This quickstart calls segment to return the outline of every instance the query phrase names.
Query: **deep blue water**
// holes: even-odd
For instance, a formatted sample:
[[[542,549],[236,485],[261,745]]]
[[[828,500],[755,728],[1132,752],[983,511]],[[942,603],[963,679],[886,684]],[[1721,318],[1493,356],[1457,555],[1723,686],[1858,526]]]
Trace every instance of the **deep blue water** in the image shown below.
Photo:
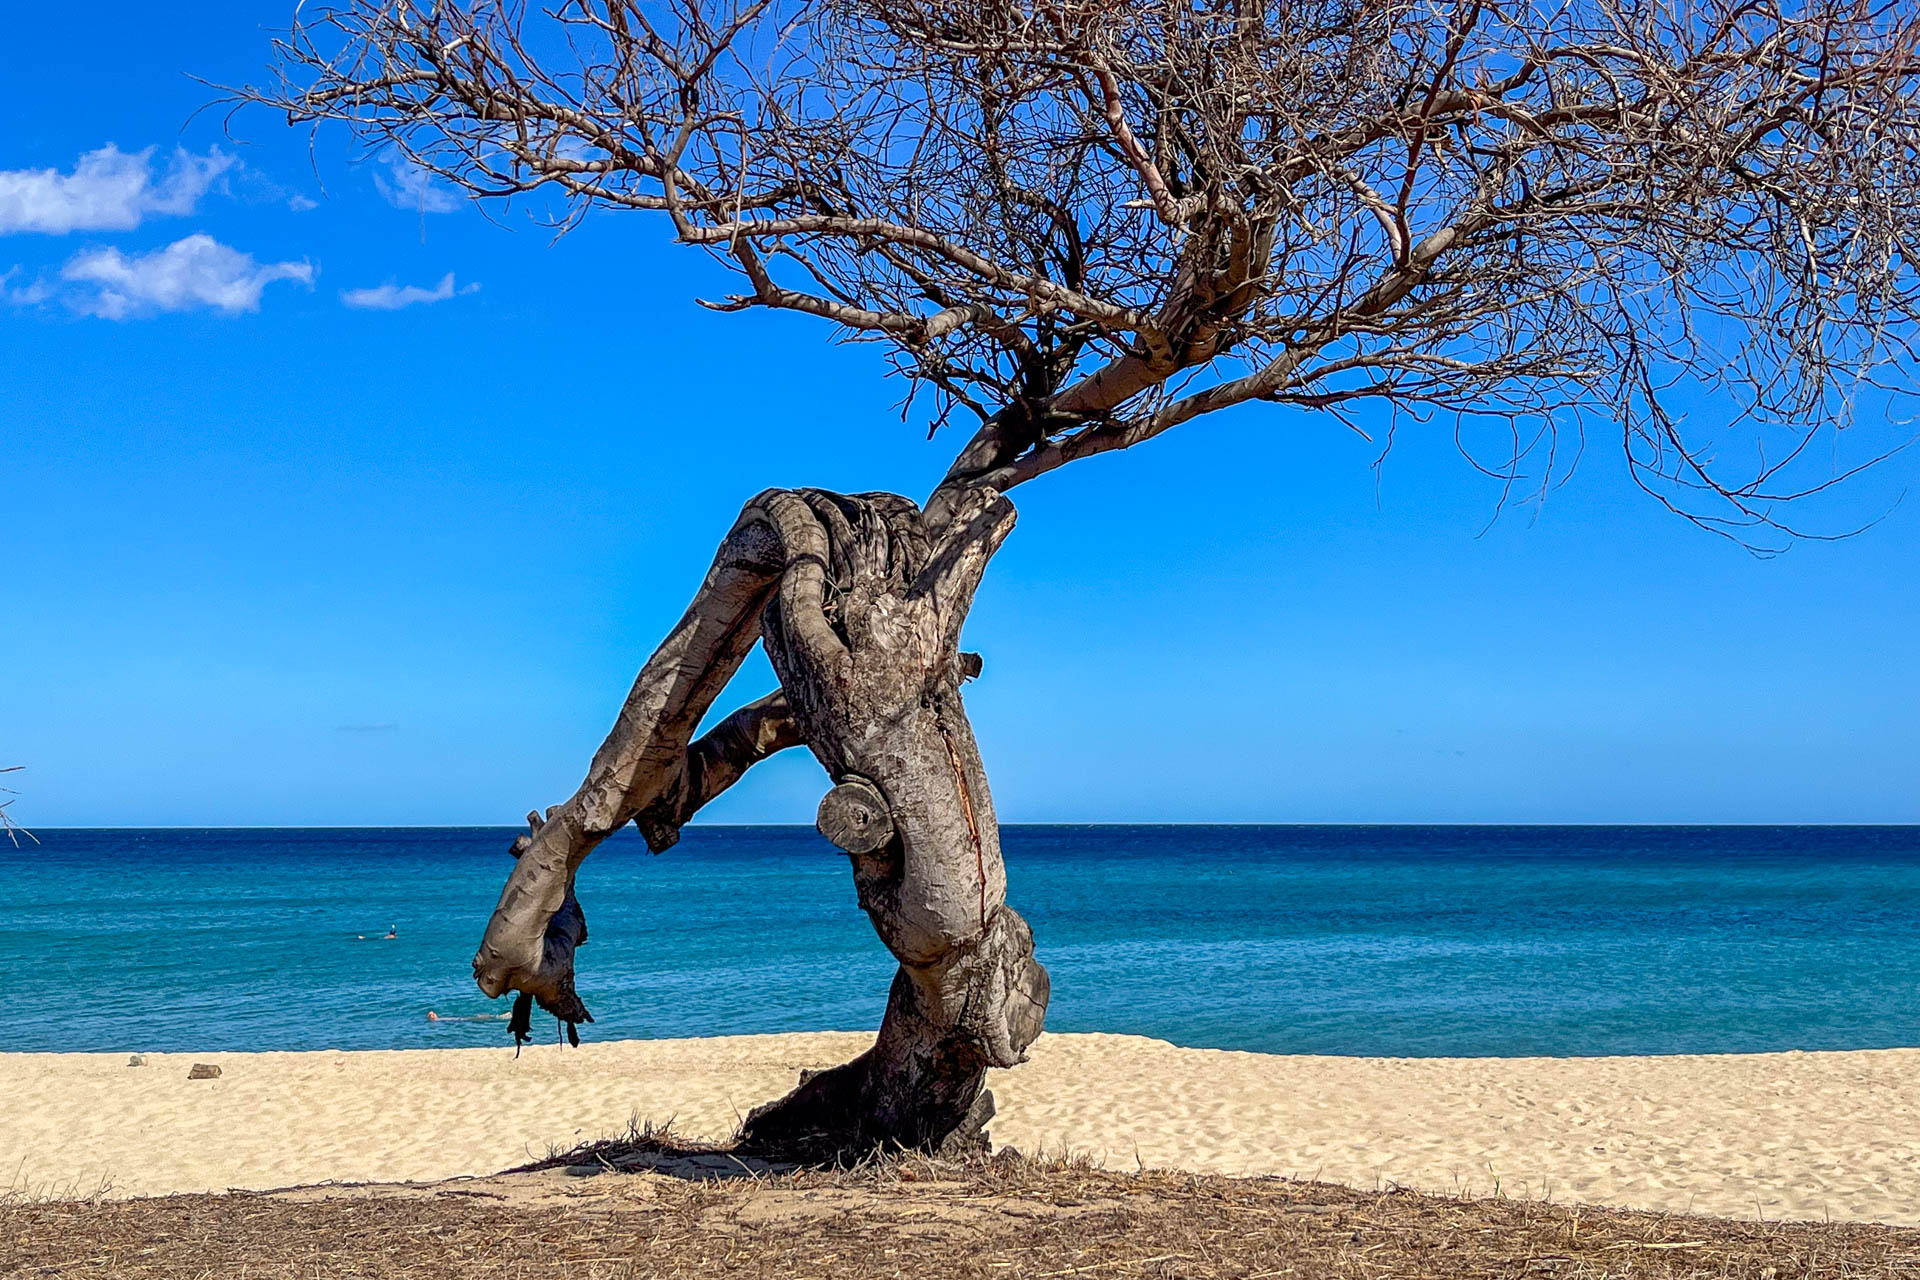
[[[1050,1029],[1128,1031],[1195,1046],[1360,1055],[1571,1055],[1920,1046],[1920,828],[1026,826],[1003,831],[1013,902],[1031,921],[1055,986]],[[424,1015],[498,1011],[470,984],[469,959],[508,868],[509,829],[52,830],[18,851],[0,844],[0,974],[5,975],[6,1049],[110,1051],[410,1047],[508,1043],[502,1022],[429,1022]],[[581,992],[598,1019],[589,1037],[652,1037],[876,1026],[893,966],[855,906],[844,859],[809,828],[690,827],[675,849],[656,858],[628,831],[585,863],[578,888],[593,936],[579,956]]]

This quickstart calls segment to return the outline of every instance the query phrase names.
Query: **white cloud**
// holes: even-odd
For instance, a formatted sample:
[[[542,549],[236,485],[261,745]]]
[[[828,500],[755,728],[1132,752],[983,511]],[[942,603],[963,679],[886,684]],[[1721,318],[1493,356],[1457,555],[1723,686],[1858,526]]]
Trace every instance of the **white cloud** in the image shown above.
[[[0,170],[0,234],[27,232],[62,234],[77,230],[126,230],[135,228],[148,216],[189,214],[212,184],[235,164],[233,158],[211,148],[204,156],[176,148],[164,173],[155,173],[153,148],[126,154],[111,144],[81,156],[70,175],[53,170]]]
[[[439,185],[431,174],[399,155],[390,153],[386,159],[386,173],[375,170],[373,177],[376,188],[389,203],[402,210],[421,213],[449,213],[459,208],[460,202],[456,195]]]
[[[153,252],[130,256],[113,247],[77,254],[61,271],[61,278],[78,288],[68,301],[80,312],[118,321],[140,314],[210,307],[229,313],[257,310],[265,286],[284,279],[311,286],[315,272],[309,262],[258,263],[252,256],[229,247],[204,234],[194,234]]]
[[[431,289],[410,285],[402,287],[389,282],[380,286],[342,291],[340,297],[346,306],[363,309],[394,310],[418,304],[430,304],[448,300],[458,295],[472,294],[480,289],[479,284],[475,283],[456,289],[454,273],[449,272]]]

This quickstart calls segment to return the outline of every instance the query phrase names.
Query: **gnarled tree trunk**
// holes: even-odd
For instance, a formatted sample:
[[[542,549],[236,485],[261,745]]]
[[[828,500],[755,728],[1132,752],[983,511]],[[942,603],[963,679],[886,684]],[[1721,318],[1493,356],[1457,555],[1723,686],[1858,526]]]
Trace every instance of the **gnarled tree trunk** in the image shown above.
[[[988,1067],[1016,1065],[1041,1029],[1049,988],[1025,921],[1005,904],[1005,875],[986,777],[959,692],[979,661],[958,651],[960,631],[986,563],[1014,524],[1012,503],[989,488],[944,492],[931,516],[898,495],[771,491],[748,503],[687,614],[640,674],[617,723],[575,797],[531,821],[515,848],[518,859],[475,960],[476,979],[490,995],[517,988],[569,1023],[588,1020],[573,983],[573,954],[586,932],[572,883],[581,859],[625,821],[635,821],[656,852],[672,843],[685,820],[768,753],[804,741],[836,782],[821,806],[820,828],[849,854],[859,903],[899,964],[876,1045],[851,1063],[806,1078],[793,1093],[750,1113],[740,1138],[751,1150],[811,1160],[832,1160],[893,1146],[933,1150],[982,1143],[993,1102],[982,1086]],[[691,743],[690,733],[758,637],[783,686]]]

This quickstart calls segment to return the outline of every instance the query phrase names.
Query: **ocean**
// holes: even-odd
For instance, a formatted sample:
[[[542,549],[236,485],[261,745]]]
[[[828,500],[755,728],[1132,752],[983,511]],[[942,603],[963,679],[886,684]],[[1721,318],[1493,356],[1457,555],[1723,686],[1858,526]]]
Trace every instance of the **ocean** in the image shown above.
[[[1167,826],[1004,827],[1011,901],[1030,921],[1053,982],[1050,1030],[1132,1032],[1190,1046],[1333,1055],[1484,1056],[1710,1053],[1920,1046],[1920,827]],[[38,845],[0,846],[0,964],[8,1050],[112,1052],[509,1046],[504,1021],[447,1021],[506,1009],[472,986],[468,962],[508,869],[509,828],[40,830]],[[580,1030],[591,1038],[669,1037],[877,1026],[893,965],[855,905],[844,858],[810,828],[695,826],[658,858],[628,830],[585,863],[577,886],[592,936],[579,955],[579,987],[597,1022]]]

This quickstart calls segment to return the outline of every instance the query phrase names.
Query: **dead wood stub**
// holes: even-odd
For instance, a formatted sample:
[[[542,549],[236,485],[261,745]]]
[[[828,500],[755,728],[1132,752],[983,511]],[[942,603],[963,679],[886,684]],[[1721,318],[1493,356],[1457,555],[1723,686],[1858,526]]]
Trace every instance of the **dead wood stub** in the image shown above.
[[[894,827],[883,796],[871,783],[859,778],[847,778],[823,796],[818,811],[816,825],[822,835],[838,847],[851,854],[868,854],[880,849],[893,837]]]

